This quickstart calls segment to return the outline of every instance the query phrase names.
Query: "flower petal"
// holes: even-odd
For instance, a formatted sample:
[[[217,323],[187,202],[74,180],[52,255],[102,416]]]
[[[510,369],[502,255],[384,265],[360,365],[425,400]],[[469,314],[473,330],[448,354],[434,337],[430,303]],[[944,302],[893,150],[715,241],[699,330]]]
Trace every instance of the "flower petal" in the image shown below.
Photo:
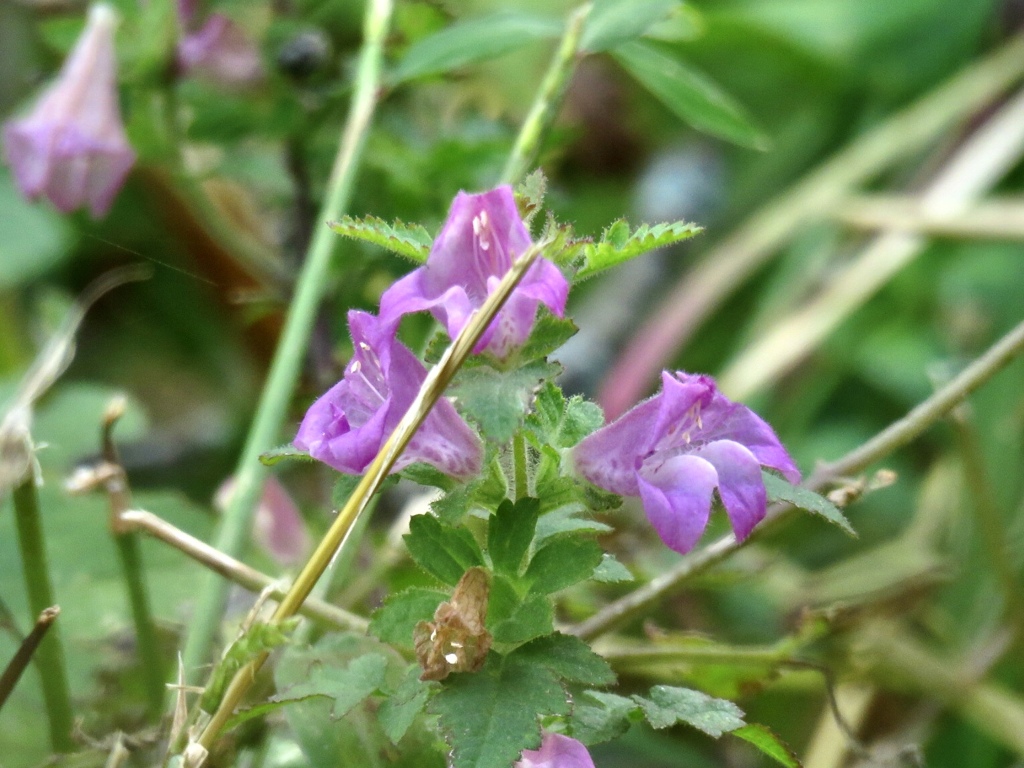
[[[767,501],[766,492],[758,460],[748,448],[733,440],[720,440],[703,446],[693,453],[706,460],[715,468],[718,478],[718,492],[737,539],[742,541],[765,516]]]
[[[594,768],[594,763],[585,746],[580,742],[564,735],[545,732],[540,750],[524,750],[521,759],[516,763],[514,768]]]
[[[658,418],[660,406],[660,397],[654,397],[637,405],[613,423],[601,428],[578,443],[572,450],[572,456],[577,472],[592,484],[617,494],[635,496],[640,495],[636,472],[649,453],[656,436],[653,430]]]
[[[713,491],[719,479],[714,467],[702,458],[690,455],[680,455],[650,466],[646,465],[637,473],[641,500],[649,520],[665,544],[677,552],[684,553],[690,551],[700,538],[707,524],[710,512]]]

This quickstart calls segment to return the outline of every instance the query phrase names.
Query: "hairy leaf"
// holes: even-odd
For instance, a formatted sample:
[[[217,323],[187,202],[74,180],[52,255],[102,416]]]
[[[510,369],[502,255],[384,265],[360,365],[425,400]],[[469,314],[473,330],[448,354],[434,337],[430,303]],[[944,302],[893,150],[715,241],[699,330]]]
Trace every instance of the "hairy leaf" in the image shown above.
[[[506,499],[490,518],[488,528],[488,551],[496,571],[514,576],[518,575],[524,557],[532,542],[539,515],[539,500],[532,498],[521,498],[514,503]]]
[[[561,370],[560,366],[538,361],[524,367],[509,371],[499,371],[484,365],[461,371],[449,391],[457,400],[461,412],[479,425],[484,437],[498,444],[507,442],[522,424],[533,398],[535,389],[544,381],[558,374]]]
[[[856,538],[857,534],[848,520],[839,508],[827,499],[808,489],[793,485],[784,479],[768,471],[761,471],[769,500],[773,502],[779,501],[788,503],[817,515],[840,528],[843,532],[852,537]]]
[[[447,599],[448,595],[438,590],[415,587],[388,597],[382,606],[373,613],[368,630],[381,640],[392,645],[408,649],[413,649],[413,630],[420,621],[430,620],[440,603]]]
[[[602,234],[601,240],[595,243],[589,243],[583,246],[584,261],[574,279],[581,280],[655,249],[667,246],[687,239],[701,232],[702,228],[697,225],[685,222],[676,222],[651,225],[643,224],[631,231],[627,222],[621,219],[608,226]]]
[[[433,239],[421,225],[406,224],[400,221],[389,223],[372,216],[357,218],[344,215],[339,221],[329,223],[330,228],[340,235],[376,245],[421,264],[426,261]]]
[[[651,726],[657,729],[668,727],[680,722],[686,723],[715,738],[744,726],[743,713],[733,702],[715,698],[696,690],[670,686],[659,685],[652,688],[648,697],[634,695],[633,699],[639,704]]]
[[[482,551],[471,533],[465,528],[446,525],[431,515],[415,515],[410,522],[410,532],[403,537],[413,559],[425,570],[443,582],[455,586],[469,567],[484,565]]]
[[[536,552],[523,578],[530,584],[531,591],[543,594],[549,594],[574,584],[590,577],[602,558],[603,553],[599,545],[592,540],[569,536],[562,536],[552,539]]]
[[[633,699],[610,693],[598,691],[587,691],[577,698],[570,723],[572,736],[585,744],[590,745],[609,741],[623,734],[628,728],[632,720],[640,719],[640,707]]]
[[[778,735],[762,724],[750,724],[731,732],[732,735],[742,739],[753,745],[764,754],[773,759],[778,763],[789,768],[801,768],[801,762],[789,746]]]
[[[340,718],[383,685],[388,661],[383,655],[372,653],[354,659],[344,668],[320,662],[310,664],[306,679],[286,688],[271,700],[280,702],[301,700],[315,696],[324,696],[334,700],[330,716],[335,719]]]
[[[512,652],[510,656],[522,662],[543,666],[549,669],[567,682],[586,685],[603,686],[610,685],[615,682],[615,675],[606,660],[597,654],[583,641],[575,637],[558,633],[554,633],[531,641]]]

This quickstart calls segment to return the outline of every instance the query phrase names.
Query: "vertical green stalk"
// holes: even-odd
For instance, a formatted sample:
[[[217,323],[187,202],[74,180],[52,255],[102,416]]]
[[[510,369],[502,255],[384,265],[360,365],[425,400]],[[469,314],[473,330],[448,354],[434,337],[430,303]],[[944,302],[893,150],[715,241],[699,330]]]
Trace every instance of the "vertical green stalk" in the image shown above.
[[[530,495],[529,487],[526,442],[521,432],[517,432],[513,439],[514,482],[516,499],[522,499]]]
[[[328,195],[318,215],[318,224],[303,265],[281,337],[243,450],[235,473],[236,489],[214,540],[215,548],[233,557],[238,557],[247,541],[255,508],[262,490],[266,469],[259,461],[259,455],[275,445],[304,358],[315,319],[327,282],[326,277],[337,238],[325,224],[341,215],[349,202],[358,165],[377,98],[382,66],[383,46],[393,7],[392,0],[373,0],[368,4],[364,26],[364,37],[350,110],[328,185]],[[199,667],[208,660],[225,605],[228,583],[212,574],[207,577],[185,646],[184,661],[186,679],[195,682]]]
[[[570,17],[556,53],[551,63],[516,141],[502,174],[502,181],[513,184],[522,179],[536,160],[541,146],[561,106],[566,89],[576,64],[579,45],[585,23],[592,6],[588,3],[577,8]]]
[[[25,583],[32,616],[38,616],[55,604],[41,525],[37,490],[31,470],[13,492],[14,509]],[[73,721],[63,648],[60,639],[59,627],[53,625],[39,644],[34,657],[41,677],[43,695],[49,723],[50,738],[53,749],[58,752],[71,752],[75,747],[71,737]]]
[[[158,720],[162,711],[166,680],[164,667],[150,607],[144,569],[142,563],[138,533],[130,532],[115,535],[123,575],[129,598],[135,630],[138,655],[143,668],[148,713],[153,721]]]

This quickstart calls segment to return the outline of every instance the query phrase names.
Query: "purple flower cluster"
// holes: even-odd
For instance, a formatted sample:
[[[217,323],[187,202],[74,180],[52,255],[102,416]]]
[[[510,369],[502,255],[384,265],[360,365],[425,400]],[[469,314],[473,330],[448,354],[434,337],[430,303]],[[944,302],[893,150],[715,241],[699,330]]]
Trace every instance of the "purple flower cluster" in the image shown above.
[[[511,267],[514,259],[531,246],[530,236],[517,211],[511,187],[503,186],[481,194],[459,193],[424,265],[397,282],[382,295],[380,317],[359,311],[348,314],[355,351],[342,380],[312,405],[300,426],[294,445],[344,473],[359,474],[370,464],[412,402],[426,375],[425,367],[395,337],[402,315],[428,309],[455,336]],[[395,471],[415,462],[425,462],[454,477],[466,480],[481,471],[482,455],[481,441],[447,400],[439,400],[395,466]],[[538,304],[543,302],[557,315],[563,314],[569,285],[556,266],[539,259],[486,332],[477,349],[504,358],[530,334]]]

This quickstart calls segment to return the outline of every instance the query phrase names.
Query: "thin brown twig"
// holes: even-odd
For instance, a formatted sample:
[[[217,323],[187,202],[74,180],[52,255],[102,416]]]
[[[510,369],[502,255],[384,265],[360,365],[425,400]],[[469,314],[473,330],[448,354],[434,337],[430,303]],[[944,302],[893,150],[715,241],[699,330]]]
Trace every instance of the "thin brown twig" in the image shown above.
[[[37,619],[32,631],[25,638],[0,677],[0,708],[1,710],[23,673],[30,663],[35,652],[45,635],[60,613],[60,607],[55,605],[42,611]]]

